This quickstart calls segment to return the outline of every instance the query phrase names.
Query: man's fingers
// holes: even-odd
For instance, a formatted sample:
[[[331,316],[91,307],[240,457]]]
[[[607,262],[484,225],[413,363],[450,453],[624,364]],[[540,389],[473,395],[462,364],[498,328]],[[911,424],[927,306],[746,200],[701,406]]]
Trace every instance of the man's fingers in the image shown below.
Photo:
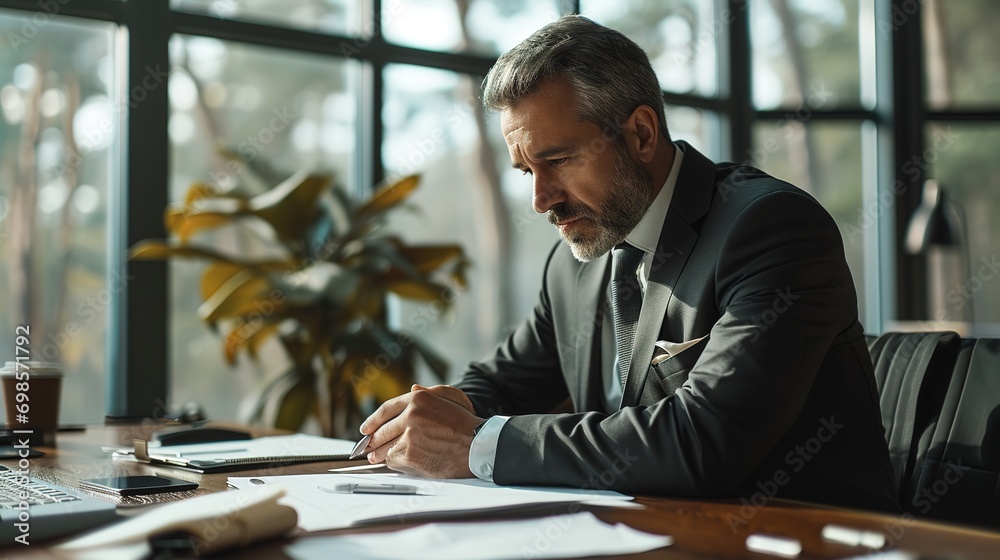
[[[388,421],[398,416],[406,407],[409,400],[409,394],[405,394],[389,400],[384,403],[370,416],[364,421],[360,427],[360,432],[365,435],[371,434]]]
[[[390,451],[398,442],[398,437],[372,450],[367,456],[368,461],[372,464],[378,464],[386,461]]]
[[[405,426],[402,415],[397,415],[378,428],[372,433],[372,437],[365,449],[372,450],[381,447],[391,442],[396,439],[403,433]]]

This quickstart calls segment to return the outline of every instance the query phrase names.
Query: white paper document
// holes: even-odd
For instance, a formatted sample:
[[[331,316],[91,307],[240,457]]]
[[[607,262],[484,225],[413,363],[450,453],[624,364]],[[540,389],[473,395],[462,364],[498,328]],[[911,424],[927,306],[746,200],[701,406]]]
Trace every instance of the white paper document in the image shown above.
[[[357,560],[409,560],[413,558],[433,558],[437,560],[506,560],[512,558],[560,558],[631,554],[653,550],[672,544],[672,537],[641,532],[622,524],[612,525],[604,523],[588,512],[524,520],[453,523],[433,523],[395,532],[302,539],[285,548],[285,554],[296,560],[326,560],[330,558],[349,558]]]
[[[582,503],[601,505],[642,507],[631,503],[632,497],[610,491],[547,487],[507,487],[476,479],[439,480],[395,474],[316,474],[261,477],[228,477],[229,485],[241,489],[278,484],[286,490],[286,495],[280,502],[295,509],[299,517],[298,527],[306,532],[342,528],[365,524],[410,522],[422,519],[464,516],[474,512],[491,512],[539,508],[552,505],[567,504],[565,512],[575,513],[579,508],[571,504]],[[405,495],[350,493],[337,490],[342,485],[351,484],[391,484],[416,486],[416,494]]]

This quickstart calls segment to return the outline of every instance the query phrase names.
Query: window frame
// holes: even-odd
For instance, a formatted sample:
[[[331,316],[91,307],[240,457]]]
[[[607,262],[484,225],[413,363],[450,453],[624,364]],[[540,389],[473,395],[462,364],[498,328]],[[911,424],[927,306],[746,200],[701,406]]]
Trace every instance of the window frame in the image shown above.
[[[144,100],[129,109],[122,128],[124,152],[119,185],[115,185],[109,215],[119,218],[109,225],[109,271],[125,270],[129,280],[126,290],[116,294],[110,307],[108,340],[107,417],[121,419],[156,416],[164,413],[169,396],[169,268],[166,262],[128,262],[127,248],[142,239],[166,236],[161,218],[169,193],[168,88],[144,88]],[[380,153],[384,134],[381,118],[384,67],[396,63],[444,69],[474,76],[484,76],[496,58],[469,54],[436,52],[390,44],[383,39],[379,24],[383,0],[368,0],[374,23],[372,36],[351,37],[171,10],[169,0],[0,0],[0,8],[118,23],[124,59],[120,96],[124,99],[141,85],[150,68],[170,68],[168,42],[175,33],[358,60],[365,63],[361,85],[369,94],[359,100],[362,110],[357,162],[360,185],[373,185],[385,177]],[[902,252],[901,241],[909,217],[919,201],[924,174],[901,174],[904,163],[925,149],[924,129],[929,121],[1000,121],[1000,110],[930,110],[924,98],[921,4],[910,0],[874,0],[876,27],[893,21],[894,13],[908,13],[910,18],[887,34],[876,28],[876,68],[892,70],[876,72],[878,104],[872,110],[859,107],[812,111],[810,118],[821,120],[871,121],[878,127],[877,186],[881,191],[897,184],[891,219],[882,220],[878,245],[884,255],[876,261],[881,304],[867,322],[870,331],[880,332],[883,318],[910,320],[927,316],[925,257]],[[716,0],[716,10],[726,32],[718,34],[719,94],[711,97],[663,92],[663,102],[712,111],[724,122],[722,148],[732,159],[751,152],[754,123],[786,119],[790,109],[756,110],[753,104],[748,0]],[[580,13],[580,0],[560,0],[561,13]]]

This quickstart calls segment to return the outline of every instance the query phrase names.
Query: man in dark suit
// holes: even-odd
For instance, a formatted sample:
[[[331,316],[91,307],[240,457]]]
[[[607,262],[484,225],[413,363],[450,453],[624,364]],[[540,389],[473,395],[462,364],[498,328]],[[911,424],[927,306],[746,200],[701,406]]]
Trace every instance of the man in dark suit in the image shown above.
[[[401,471],[441,477],[476,476],[502,484],[542,484],[613,489],[628,493],[708,497],[745,496],[756,504],[778,497],[898,512],[871,362],[858,318],[856,296],[838,228],[825,210],[804,191],[747,166],[713,163],[688,144],[669,140],[658,81],[641,49],[621,34],[578,16],[567,16],[540,30],[499,59],[485,83],[484,105],[498,111],[513,166],[533,176],[534,208],[559,228],[562,239],[548,257],[539,301],[532,315],[485,361],[472,364],[456,386],[420,387],[385,404],[362,425],[362,433],[373,434],[368,458]],[[569,398],[574,413],[551,412]]]

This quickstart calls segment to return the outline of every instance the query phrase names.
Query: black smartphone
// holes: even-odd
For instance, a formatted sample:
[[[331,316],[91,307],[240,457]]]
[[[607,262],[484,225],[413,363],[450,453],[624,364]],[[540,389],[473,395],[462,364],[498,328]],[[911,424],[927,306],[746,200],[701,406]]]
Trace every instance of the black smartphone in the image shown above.
[[[80,480],[80,487],[87,489],[113,493],[122,496],[132,496],[191,490],[198,488],[198,483],[157,476],[144,475],[85,479]]]

